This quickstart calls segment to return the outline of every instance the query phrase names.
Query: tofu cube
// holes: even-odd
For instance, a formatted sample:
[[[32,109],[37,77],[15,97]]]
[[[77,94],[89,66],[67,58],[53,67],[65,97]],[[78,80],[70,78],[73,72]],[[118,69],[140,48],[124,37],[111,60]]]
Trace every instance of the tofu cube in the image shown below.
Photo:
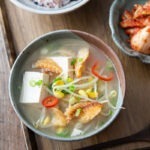
[[[73,70],[73,66],[71,65],[72,57],[67,57],[63,56],[65,57],[61,56],[59,57],[50,57],[50,59],[51,59],[59,65],[62,69],[64,76],[64,78],[70,77],[73,78],[73,71],[70,70]]]
[[[43,73],[37,72],[25,72],[25,73],[23,77],[23,81],[21,93],[20,100],[21,103],[40,103],[44,98],[48,96],[48,92],[45,90],[44,85],[44,84],[48,84],[49,82],[49,75]]]

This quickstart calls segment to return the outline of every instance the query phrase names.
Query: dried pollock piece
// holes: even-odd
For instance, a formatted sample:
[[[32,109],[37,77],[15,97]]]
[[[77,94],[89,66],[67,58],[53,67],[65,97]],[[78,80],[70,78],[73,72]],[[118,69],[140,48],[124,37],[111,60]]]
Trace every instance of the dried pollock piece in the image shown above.
[[[68,108],[65,113],[68,123],[71,119],[76,118],[78,118],[80,122],[85,123],[86,123],[92,120],[93,119],[101,112],[102,104],[101,104],[97,102],[82,102],[77,104],[76,104]],[[81,114],[80,112],[79,116],[76,117],[75,114],[77,110],[77,109],[81,109]]]
[[[67,108],[65,114],[67,118],[68,122],[75,117],[75,113],[77,109],[85,107],[86,105],[90,103],[91,102],[81,102],[83,103],[78,103],[74,105]]]
[[[91,102],[93,103],[89,104],[84,108],[83,109],[80,116],[79,117],[79,121],[83,123],[87,123],[92,120],[100,113],[102,108],[102,104],[95,102],[96,103]]]
[[[36,62],[34,66],[36,68],[40,69],[44,69],[44,71],[49,72],[57,73],[58,74],[62,72],[62,70],[60,66],[51,59],[49,58],[43,58],[45,59],[41,59]]]
[[[62,111],[61,111],[57,108],[51,108],[52,112],[53,116],[52,114],[53,117],[51,121],[51,124],[56,127],[65,127],[67,125],[67,121],[65,116]]]
[[[81,77],[82,75],[83,70],[84,72],[85,67],[85,63],[87,59],[89,56],[89,49],[87,48],[83,48],[79,50],[77,56],[77,60],[75,64],[75,73],[77,78]]]

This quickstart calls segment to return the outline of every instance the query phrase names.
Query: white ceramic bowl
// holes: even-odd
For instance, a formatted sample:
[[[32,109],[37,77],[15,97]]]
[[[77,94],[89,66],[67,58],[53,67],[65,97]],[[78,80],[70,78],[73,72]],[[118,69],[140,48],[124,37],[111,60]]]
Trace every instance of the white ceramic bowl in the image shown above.
[[[43,14],[48,14],[52,15],[57,14],[61,14],[69,12],[74,10],[82,6],[88,2],[90,0],[82,0],[74,1],[70,3],[63,7],[59,8],[47,8],[36,5],[32,2],[29,0],[10,0],[12,3],[21,8],[29,11],[34,13]]]
[[[19,89],[15,87],[20,87],[20,86],[22,82],[23,73],[21,68],[24,68],[25,65],[33,55],[36,50],[36,54],[40,49],[39,48],[43,45],[48,42],[50,43],[54,40],[62,39],[72,39],[77,38],[81,39],[99,49],[103,50],[104,54],[106,54],[112,61],[115,66],[117,74],[118,74],[119,83],[120,85],[118,98],[116,106],[120,108],[123,104],[123,101],[125,93],[125,79],[123,69],[118,57],[117,56],[111,48],[98,38],[88,33],[82,32],[83,31],[71,30],[57,30],[59,31],[54,31],[41,36],[36,39],[29,44],[20,54],[16,60],[13,66],[10,74],[9,83],[9,94],[12,105],[16,113],[22,122],[33,131],[38,134],[42,136],[46,137],[50,139],[65,141],[70,141],[81,140],[92,136],[100,132],[110,125],[115,119],[119,113],[121,109],[116,109],[108,121],[98,128],[92,131],[85,134],[73,137],[60,137],[49,134],[34,127],[32,123],[26,118],[19,104],[20,91]]]

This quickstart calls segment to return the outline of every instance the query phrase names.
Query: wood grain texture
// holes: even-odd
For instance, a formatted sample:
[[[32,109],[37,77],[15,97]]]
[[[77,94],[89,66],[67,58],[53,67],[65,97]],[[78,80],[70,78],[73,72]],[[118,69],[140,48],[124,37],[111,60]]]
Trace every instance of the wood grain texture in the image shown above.
[[[122,63],[125,72],[127,88],[126,91],[126,95],[124,101],[124,106],[126,109],[121,111],[121,112],[115,121],[106,129],[102,132],[90,138],[81,141],[75,142],[62,142],[50,140],[40,136],[36,135],[37,146],[39,150],[45,150],[49,149],[56,150],[67,150],[79,148],[90,145],[125,136],[129,135],[141,129],[147,125],[150,121],[150,108],[149,110],[150,102],[150,98],[149,94],[150,90],[150,65],[142,64],[138,59],[129,57],[121,52],[114,44],[112,40],[110,31],[108,23],[109,13],[109,9],[111,4],[114,0],[108,0],[104,2],[103,0],[92,0],[87,4],[79,9],[67,14],[55,16],[43,15],[34,14],[23,10],[15,6],[8,1],[10,0],[6,0],[6,10],[9,20],[9,24],[11,28],[11,34],[12,32],[14,46],[17,54],[32,40],[38,36],[50,31],[61,29],[73,29],[80,30],[94,34],[100,38],[111,47],[116,52]],[[145,146],[150,146],[150,143],[133,143],[125,146],[121,146],[114,149],[122,150],[138,148]]]
[[[1,6],[0,8],[0,149],[3,150],[20,150],[20,149],[24,150],[28,147],[26,147],[26,143],[24,139],[23,133],[22,126],[13,109],[11,106],[8,95],[8,81],[10,69],[10,66],[12,59],[11,57],[10,60],[8,56],[11,56],[6,52],[10,52],[5,28],[4,23]]]

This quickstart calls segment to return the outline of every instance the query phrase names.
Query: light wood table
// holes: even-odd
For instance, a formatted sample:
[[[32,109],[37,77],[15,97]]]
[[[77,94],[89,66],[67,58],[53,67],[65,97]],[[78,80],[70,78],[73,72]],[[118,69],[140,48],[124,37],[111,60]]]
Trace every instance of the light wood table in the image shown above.
[[[112,40],[108,22],[110,5],[114,0],[92,0],[87,4],[79,9],[67,14],[54,16],[34,14],[21,9],[11,4],[9,0],[1,1],[0,24],[0,85],[0,150],[21,150],[25,149],[42,150],[69,150],[83,147],[125,136],[132,134],[143,128],[150,123],[150,65],[144,64],[137,59],[128,56],[122,53],[115,45]],[[122,110],[116,120],[106,129],[100,133],[87,139],[75,142],[63,142],[50,140],[35,134],[26,127],[21,124],[11,106],[8,95],[8,80],[10,68],[16,57],[29,42],[35,38],[45,33],[60,29],[73,29],[80,30],[94,34],[100,38],[111,47],[116,52],[122,63],[126,78],[126,93],[124,103],[125,110]],[[113,148],[111,149],[126,150],[150,146],[150,143],[133,143]]]

